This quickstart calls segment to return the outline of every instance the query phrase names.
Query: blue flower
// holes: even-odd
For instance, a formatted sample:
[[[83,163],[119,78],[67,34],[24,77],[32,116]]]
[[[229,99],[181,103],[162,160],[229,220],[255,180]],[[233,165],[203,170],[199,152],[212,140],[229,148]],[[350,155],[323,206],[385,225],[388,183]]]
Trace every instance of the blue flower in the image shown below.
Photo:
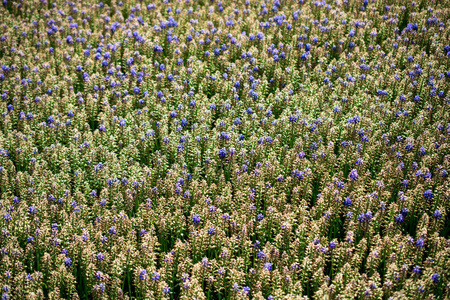
[[[431,200],[433,198],[433,194],[431,190],[428,190],[424,192],[424,196],[426,200]]]
[[[170,290],[170,288],[167,284],[165,287],[164,285],[163,291],[165,295],[167,295],[171,293]]]
[[[112,235],[116,234],[117,231],[115,226],[113,226],[109,229],[109,233]]]
[[[219,137],[221,140],[228,141],[230,138],[230,134],[226,132],[222,132],[219,136]]]
[[[423,147],[422,146],[419,150],[419,152],[418,152],[420,156],[424,156],[426,153],[426,149]]]
[[[442,215],[439,209],[435,210],[435,211],[432,216],[433,216],[434,219],[438,220],[442,218]]]
[[[351,29],[348,35],[350,37],[354,37],[355,35],[355,29]]]
[[[201,221],[200,217],[197,213],[196,215],[194,215],[192,220],[195,225],[198,225]]]
[[[350,197],[346,197],[344,201],[344,205],[347,206],[351,206],[352,205],[352,201]]]
[[[264,265],[264,269],[268,270],[270,272],[272,269],[272,263],[268,262],[267,261]]]
[[[243,289],[243,291],[246,295],[250,295],[250,288],[247,286],[245,286],[241,289]]]
[[[215,228],[214,227],[210,227],[208,230],[208,235],[213,236],[216,234]]]
[[[156,282],[160,281],[160,274],[156,272],[153,272],[151,280]]]
[[[72,265],[72,261],[68,256],[65,260],[65,262],[64,262],[66,267],[71,267]]]
[[[177,112],[178,111],[174,110],[170,113],[170,117],[172,118],[176,118],[177,116]]]
[[[337,245],[335,241],[331,241],[328,246],[330,247],[328,248],[335,249]]]
[[[10,222],[12,219],[10,214],[9,213],[5,213],[4,216],[4,218],[6,222]]]
[[[416,242],[416,246],[421,249],[423,249],[425,245],[424,244],[424,240],[422,238],[418,238]]]
[[[406,217],[408,213],[408,209],[406,208],[402,208],[400,213],[405,217]]]
[[[33,214],[35,214],[37,212],[37,208],[34,206],[30,206],[28,209],[28,213]]]
[[[99,252],[96,256],[96,259],[99,261],[103,261],[105,257],[103,253]]]
[[[351,180],[355,181],[358,180],[359,177],[358,176],[357,170],[355,169],[354,169],[350,172],[350,176]]]
[[[223,148],[219,150],[219,158],[224,159],[226,158],[227,154],[227,150],[224,148]]]
[[[147,279],[148,278],[148,274],[146,270],[147,269],[143,269],[140,271],[140,275],[139,276],[141,281],[143,281]]]
[[[366,221],[366,217],[364,213],[360,213],[357,218],[357,220],[361,223],[365,222]]]
[[[27,238],[27,243],[30,244],[34,244],[34,237],[30,236]]]
[[[289,118],[289,122],[293,123],[297,122],[298,119],[296,115],[291,115]]]

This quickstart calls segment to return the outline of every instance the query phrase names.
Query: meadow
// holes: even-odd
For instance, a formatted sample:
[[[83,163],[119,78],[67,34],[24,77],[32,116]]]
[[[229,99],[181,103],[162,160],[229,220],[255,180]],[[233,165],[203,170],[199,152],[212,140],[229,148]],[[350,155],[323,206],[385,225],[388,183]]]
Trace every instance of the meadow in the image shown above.
[[[179,0],[123,1],[2,0],[0,15],[0,299],[268,299],[450,299],[450,100],[450,0],[367,0]]]

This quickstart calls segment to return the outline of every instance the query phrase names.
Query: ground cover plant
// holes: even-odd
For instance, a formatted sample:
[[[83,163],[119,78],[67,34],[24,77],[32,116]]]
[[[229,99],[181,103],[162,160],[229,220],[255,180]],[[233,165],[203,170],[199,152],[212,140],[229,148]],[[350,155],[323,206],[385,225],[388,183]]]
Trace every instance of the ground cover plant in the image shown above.
[[[359,0],[314,1],[310,0],[204,0],[122,1],[3,0],[0,9],[0,270],[1,299],[443,299],[450,296],[450,145],[450,80],[449,1]]]

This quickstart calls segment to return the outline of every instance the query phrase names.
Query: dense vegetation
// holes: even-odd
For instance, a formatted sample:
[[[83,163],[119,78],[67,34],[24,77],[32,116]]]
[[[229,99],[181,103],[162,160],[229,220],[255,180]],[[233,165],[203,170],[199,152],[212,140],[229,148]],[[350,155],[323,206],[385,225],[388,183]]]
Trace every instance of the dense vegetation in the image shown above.
[[[305,0],[245,0],[230,1],[182,0],[148,3],[141,1],[93,1],[3,0],[0,9],[0,276],[2,299],[433,299],[449,298],[450,282],[450,122],[449,1],[337,0],[333,2]]]

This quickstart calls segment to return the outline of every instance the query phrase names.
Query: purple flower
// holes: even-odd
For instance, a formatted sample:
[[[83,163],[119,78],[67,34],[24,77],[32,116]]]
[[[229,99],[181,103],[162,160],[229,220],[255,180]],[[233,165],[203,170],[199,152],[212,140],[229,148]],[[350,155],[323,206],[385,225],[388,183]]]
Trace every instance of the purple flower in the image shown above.
[[[223,148],[219,150],[219,158],[224,159],[226,158],[227,154],[227,150],[224,148]]]
[[[37,212],[37,208],[34,206],[30,206],[28,209],[28,213],[33,214],[35,214]]]
[[[409,152],[413,150],[413,146],[412,143],[407,143],[406,147],[405,145],[405,150]]]
[[[401,214],[405,217],[406,217],[408,213],[408,209],[406,208],[402,208],[401,210]]]
[[[344,200],[344,205],[346,206],[350,206],[352,205],[352,201],[350,197],[346,197]]]
[[[232,291],[238,292],[239,290],[239,285],[236,283],[234,283],[232,289],[234,290]]]
[[[439,274],[438,273],[434,273],[431,277],[434,283],[438,283],[440,278]]]
[[[27,238],[27,243],[30,244],[34,244],[34,237],[30,236]]]
[[[215,228],[214,227],[210,227],[208,230],[208,235],[213,236],[216,234]]]
[[[361,223],[365,222],[366,220],[366,215],[364,213],[360,213],[357,218],[357,220]]]
[[[264,259],[266,256],[264,252],[262,251],[258,251],[256,254],[258,259]],[[259,246],[259,241],[258,244]]]
[[[68,257],[66,258],[64,263],[66,267],[71,267],[72,265],[72,260]]]
[[[432,216],[433,216],[434,219],[438,220],[442,218],[442,215],[439,209],[435,210],[435,211]]]
[[[407,186],[408,188],[409,180],[406,180],[406,179],[402,181],[401,186],[406,188]]]
[[[170,287],[166,285],[165,287],[164,285],[163,291],[165,295],[171,294],[170,293]]]
[[[350,178],[354,181],[358,180],[359,177],[358,176],[357,170],[355,169],[353,169],[350,173]]]
[[[422,146],[419,150],[419,152],[418,152],[420,156],[424,156],[426,153],[426,149],[423,147]]]
[[[245,286],[241,289],[243,289],[243,291],[246,295],[250,295],[250,288],[247,286]]]
[[[156,282],[160,281],[160,274],[157,272],[153,272],[151,280]]]
[[[403,221],[403,216],[404,215],[400,214],[395,218],[395,221],[397,224],[401,224]]]
[[[210,264],[207,257],[204,257],[201,262],[201,265],[206,268],[206,266],[207,268]]]
[[[103,253],[99,252],[96,256],[96,259],[99,261],[103,261],[105,257]]]
[[[423,249],[425,245],[424,244],[424,240],[422,238],[418,238],[415,244],[418,248]]]
[[[148,274],[146,270],[147,269],[142,269],[140,272],[140,276],[139,274],[140,280],[142,280],[143,281],[147,279],[148,278]]]
[[[230,138],[230,134],[226,132],[221,132],[223,133],[220,133],[219,137],[221,140],[228,141]]]
[[[426,200],[432,200],[433,196],[433,194],[431,190],[428,190],[423,193],[425,194],[423,194]]]
[[[201,221],[200,217],[197,213],[196,215],[194,215],[192,220],[195,225],[198,225]]]
[[[112,235],[116,234],[117,231],[115,226],[113,226],[109,229],[109,233]]]

